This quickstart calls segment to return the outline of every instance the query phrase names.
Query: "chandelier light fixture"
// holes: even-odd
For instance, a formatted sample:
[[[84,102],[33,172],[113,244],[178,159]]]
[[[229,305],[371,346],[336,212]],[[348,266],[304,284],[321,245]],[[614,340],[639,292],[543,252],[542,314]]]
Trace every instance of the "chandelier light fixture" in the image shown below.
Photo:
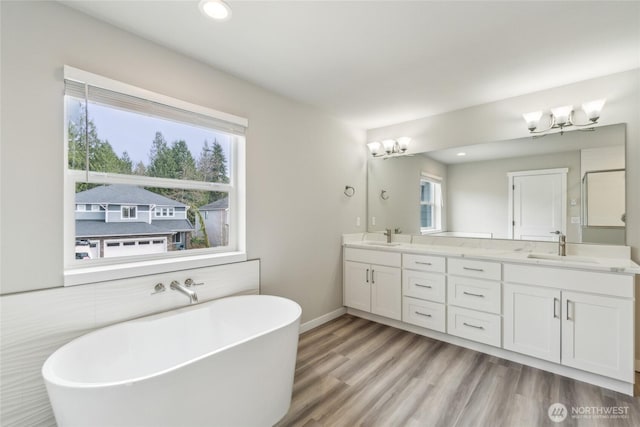
[[[386,139],[381,142],[377,141],[374,141],[367,144],[371,154],[374,157],[382,157],[387,158],[392,157],[405,156],[409,155],[407,152],[411,137],[401,137],[396,139]]]
[[[561,136],[564,132],[565,128],[572,126],[581,127],[592,126],[597,123],[606,100],[600,99],[583,103],[582,108],[588,120],[588,123],[578,123],[574,122],[574,110],[573,105],[568,105],[552,108],[549,114],[549,123],[546,129],[538,130],[543,113],[542,111],[530,112],[522,115],[527,124],[527,127],[532,134],[544,134],[552,130],[559,129]]]

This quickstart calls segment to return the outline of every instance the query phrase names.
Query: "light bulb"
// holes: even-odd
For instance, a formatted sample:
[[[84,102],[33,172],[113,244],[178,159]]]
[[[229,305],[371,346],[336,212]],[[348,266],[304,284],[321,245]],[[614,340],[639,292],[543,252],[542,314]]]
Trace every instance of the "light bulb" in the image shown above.
[[[387,139],[382,141],[383,146],[386,153],[389,154],[393,153],[393,149],[396,143],[396,141],[391,139]]]
[[[542,116],[542,111],[535,111],[537,112],[532,112],[523,114],[523,118],[524,118],[527,124],[527,126],[530,131],[534,131],[538,126],[540,120]]]
[[[573,110],[573,106],[571,105],[564,106],[558,107],[551,109],[552,114],[554,118],[554,121],[557,126],[562,127],[570,123],[570,116]]]
[[[367,146],[369,149],[371,154],[374,156],[378,155],[381,147],[381,143],[377,141],[375,141],[367,144]]]
[[[215,20],[221,21],[225,21],[231,18],[232,13],[229,5],[222,0],[203,0],[199,3],[199,7],[202,13],[211,18]]]
[[[403,152],[407,151],[411,138],[409,137],[401,137],[397,139],[400,151]]]
[[[584,111],[587,117],[590,121],[594,122],[598,120],[603,107],[607,99],[600,99],[597,100],[586,102],[582,104],[582,108]]]

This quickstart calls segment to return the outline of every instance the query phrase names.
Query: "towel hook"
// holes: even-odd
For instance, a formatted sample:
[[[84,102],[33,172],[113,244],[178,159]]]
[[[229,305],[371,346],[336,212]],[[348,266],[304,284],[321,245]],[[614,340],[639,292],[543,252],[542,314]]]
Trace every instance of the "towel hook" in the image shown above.
[[[355,188],[351,186],[345,186],[344,194],[348,197],[352,197],[355,193]]]
[[[380,194],[381,199],[386,200],[390,199],[389,198],[388,192],[386,190],[382,190]]]

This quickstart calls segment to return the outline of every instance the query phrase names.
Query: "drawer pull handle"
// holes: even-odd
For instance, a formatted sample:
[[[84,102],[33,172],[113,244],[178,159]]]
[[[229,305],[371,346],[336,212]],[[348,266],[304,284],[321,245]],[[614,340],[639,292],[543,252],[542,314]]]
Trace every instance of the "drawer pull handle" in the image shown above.
[[[466,323],[467,322],[463,322],[463,325],[476,329],[484,330],[485,328],[482,326],[478,326]]]
[[[467,267],[463,267],[464,270],[466,270],[480,272],[484,272],[484,269],[476,268]]]
[[[477,294],[465,291],[463,291],[463,294],[471,296],[484,298],[485,296],[482,294]]]
[[[431,262],[427,262],[415,261],[415,264],[426,265],[431,266],[432,264]]]
[[[414,286],[425,288],[427,288],[431,289],[433,287],[429,285],[426,285],[415,283]]]
[[[431,314],[421,313],[422,312],[415,311],[415,314],[422,316],[431,318],[432,316]]]

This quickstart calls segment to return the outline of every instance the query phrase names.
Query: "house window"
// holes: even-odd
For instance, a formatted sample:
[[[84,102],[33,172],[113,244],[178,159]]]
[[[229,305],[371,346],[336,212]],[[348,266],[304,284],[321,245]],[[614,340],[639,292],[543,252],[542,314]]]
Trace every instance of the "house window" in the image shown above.
[[[137,219],[137,210],[136,206],[122,206],[121,209],[121,218],[124,219]]]
[[[153,271],[144,274],[158,273],[178,268],[190,268],[187,251],[210,256],[212,265],[246,260],[244,236],[245,223],[244,156],[246,119],[230,115],[138,88],[100,76],[65,66],[65,136],[66,176],[65,205],[74,207],[65,211],[65,284],[76,284],[135,276],[127,271],[139,270],[140,263],[160,258],[170,258],[167,262],[153,264]],[[180,238],[182,252],[168,247],[161,253],[151,253],[136,249],[141,245],[131,245],[127,251],[112,252],[108,259],[85,259],[76,261],[72,249],[79,238],[105,241],[110,236],[126,239],[144,239],[156,243],[152,236],[162,234],[178,236],[188,233],[190,238]],[[229,240],[224,246],[211,245],[206,238],[206,229],[196,231],[196,226],[205,227],[199,208],[221,199],[228,200],[230,214],[224,226],[229,229]],[[92,276],[88,272],[92,264],[100,265],[105,274]],[[126,224],[116,219],[119,207],[121,220],[136,220]],[[76,215],[76,211],[91,211],[91,215]],[[154,217],[168,221],[152,221]],[[102,267],[114,264],[113,269]]]
[[[421,233],[424,234],[441,231],[442,229],[442,188],[441,179],[423,175],[420,180],[420,225]]]
[[[175,208],[171,207],[165,208],[158,208],[158,206],[155,210],[155,217],[174,217],[175,215]]]

